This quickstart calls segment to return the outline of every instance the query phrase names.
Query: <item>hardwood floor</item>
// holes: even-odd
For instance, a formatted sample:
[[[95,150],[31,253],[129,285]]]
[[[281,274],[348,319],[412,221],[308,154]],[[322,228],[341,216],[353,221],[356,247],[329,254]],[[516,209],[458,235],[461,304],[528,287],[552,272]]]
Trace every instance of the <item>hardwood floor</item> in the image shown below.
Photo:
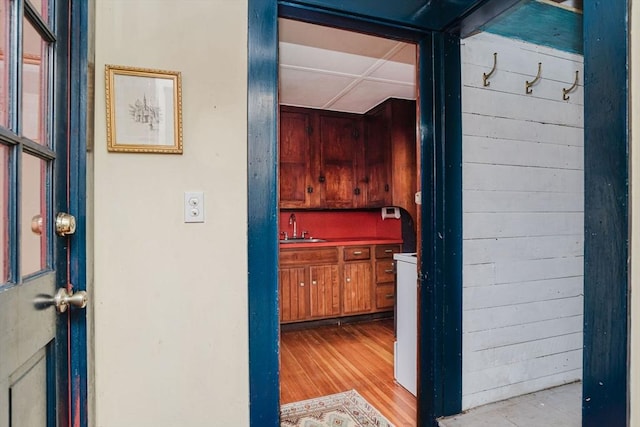
[[[416,425],[416,398],[393,380],[393,319],[386,319],[365,323],[357,323],[338,326],[325,326],[311,329],[292,331],[282,331],[281,337],[281,404],[293,402],[354,389],[375,407],[397,427],[412,427]]]

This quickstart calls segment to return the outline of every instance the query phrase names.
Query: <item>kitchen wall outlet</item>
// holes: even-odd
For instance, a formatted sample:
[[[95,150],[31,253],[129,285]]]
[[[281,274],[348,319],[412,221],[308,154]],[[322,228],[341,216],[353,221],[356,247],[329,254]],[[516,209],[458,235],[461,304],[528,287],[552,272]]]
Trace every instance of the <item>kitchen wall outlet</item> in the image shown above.
[[[201,191],[193,191],[189,192],[184,192],[184,223],[203,223],[205,219],[204,193]]]

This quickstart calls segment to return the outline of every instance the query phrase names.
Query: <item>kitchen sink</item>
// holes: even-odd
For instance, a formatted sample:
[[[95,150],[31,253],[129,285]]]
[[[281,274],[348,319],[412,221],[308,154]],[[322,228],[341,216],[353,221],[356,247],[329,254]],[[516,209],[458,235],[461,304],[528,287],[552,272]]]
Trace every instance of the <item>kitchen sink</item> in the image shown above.
[[[291,238],[287,239],[282,239],[278,242],[286,244],[295,243],[315,243],[326,242],[326,240],[317,238]]]

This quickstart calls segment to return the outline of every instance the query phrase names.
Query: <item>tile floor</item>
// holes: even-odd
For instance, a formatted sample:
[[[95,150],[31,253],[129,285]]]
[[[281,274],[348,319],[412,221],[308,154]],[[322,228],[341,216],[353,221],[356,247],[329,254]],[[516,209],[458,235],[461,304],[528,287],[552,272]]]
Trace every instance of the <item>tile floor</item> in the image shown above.
[[[471,409],[465,413],[442,419],[438,422],[441,427],[544,427],[550,426],[559,427],[581,427],[581,406],[582,386],[580,382],[570,384],[541,391],[521,396]]]

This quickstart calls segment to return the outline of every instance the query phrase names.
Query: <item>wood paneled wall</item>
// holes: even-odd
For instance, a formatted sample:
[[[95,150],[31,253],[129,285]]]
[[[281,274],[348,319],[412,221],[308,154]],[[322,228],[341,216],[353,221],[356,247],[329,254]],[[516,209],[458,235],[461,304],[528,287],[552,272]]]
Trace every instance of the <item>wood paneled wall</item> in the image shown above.
[[[583,68],[581,56],[484,33],[462,40],[463,181],[463,409],[581,379],[582,371],[584,178],[583,158]],[[491,70],[494,52],[498,53],[496,70],[489,80],[490,86],[483,86],[483,74]],[[570,86],[579,70],[579,87],[563,101],[562,89]],[[533,81],[541,62],[541,80],[532,87],[533,94],[525,94],[525,81]]]

